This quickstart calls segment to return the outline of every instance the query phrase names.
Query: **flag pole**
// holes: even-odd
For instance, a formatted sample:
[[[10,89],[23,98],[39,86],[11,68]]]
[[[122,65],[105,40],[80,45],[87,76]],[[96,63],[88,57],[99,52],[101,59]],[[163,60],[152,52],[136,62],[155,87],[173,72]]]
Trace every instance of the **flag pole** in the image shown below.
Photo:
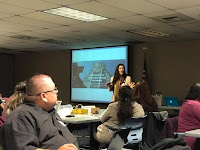
[[[144,55],[144,64],[143,69],[142,80],[147,82],[148,78],[147,69],[147,62],[146,53],[148,49],[148,47],[143,47]]]

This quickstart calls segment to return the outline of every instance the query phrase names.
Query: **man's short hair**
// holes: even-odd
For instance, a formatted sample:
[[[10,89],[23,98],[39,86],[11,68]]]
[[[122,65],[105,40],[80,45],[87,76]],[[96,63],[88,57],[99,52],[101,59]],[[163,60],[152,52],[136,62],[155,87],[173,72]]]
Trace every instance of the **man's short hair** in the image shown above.
[[[37,81],[40,76],[46,76],[51,77],[45,74],[37,73],[33,75],[27,80],[26,90],[26,94],[29,96],[34,96],[38,94],[38,90],[39,86]]]

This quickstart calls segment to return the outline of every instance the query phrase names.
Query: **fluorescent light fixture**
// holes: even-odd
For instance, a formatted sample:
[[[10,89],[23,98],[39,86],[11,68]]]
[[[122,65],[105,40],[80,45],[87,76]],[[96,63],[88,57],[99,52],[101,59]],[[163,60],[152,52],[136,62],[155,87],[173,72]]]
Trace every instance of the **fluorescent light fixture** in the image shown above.
[[[155,31],[148,29],[139,29],[137,30],[133,30],[135,31],[130,30],[126,32],[129,32],[134,33],[142,35],[151,37],[155,37],[168,36],[169,34],[161,32]]]
[[[70,18],[79,20],[89,22],[97,21],[102,20],[108,19],[108,18],[96,15],[81,11],[70,8],[64,7],[58,7],[60,8],[56,8],[48,10],[42,11],[46,13],[47,13],[61,16]]]

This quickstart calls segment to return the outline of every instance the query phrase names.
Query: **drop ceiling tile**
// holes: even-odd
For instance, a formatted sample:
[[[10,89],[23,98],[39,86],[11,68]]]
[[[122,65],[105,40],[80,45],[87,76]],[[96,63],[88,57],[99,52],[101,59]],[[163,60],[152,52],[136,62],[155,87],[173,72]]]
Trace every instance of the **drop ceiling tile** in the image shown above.
[[[74,27],[80,30],[80,31],[93,32],[107,32],[111,30],[110,28],[107,28],[103,26],[93,23],[84,23],[80,24],[77,24],[72,26]]]
[[[4,2],[4,3],[17,6],[19,7],[32,9],[37,10],[44,10],[58,7],[60,6],[52,3],[51,3],[39,0],[7,0],[5,1]]]
[[[42,39],[45,38],[43,39],[56,38],[54,36],[47,34],[38,33],[34,31],[34,32],[25,31],[25,32],[20,33],[23,35],[37,37],[38,39]]]
[[[16,17],[5,18],[1,20],[3,20],[15,23],[23,24],[26,25],[39,27],[43,28],[54,27],[59,26],[58,24],[50,23],[42,21],[41,21],[34,19],[27,18],[18,16],[14,16]]]
[[[188,7],[200,5],[200,1],[198,0],[148,0],[148,1],[153,3],[156,4],[160,5],[167,8],[172,9],[186,8]]]
[[[177,25],[177,26],[185,29],[191,31],[196,32],[200,32],[200,23],[194,23],[192,24],[187,24]]]
[[[38,33],[49,35],[56,37],[63,37],[67,36],[67,32],[63,32],[50,29],[44,29],[40,30],[37,30],[33,32]]]
[[[42,12],[36,12],[27,14],[24,15],[20,15],[27,18],[29,18],[34,19],[47,22],[59,24],[63,25],[78,24],[82,23],[82,21],[80,21],[73,19],[68,18],[55,15]]]
[[[30,30],[41,29],[39,27],[35,27],[21,24],[17,23],[14,23],[6,21],[0,20],[0,27],[2,28],[6,27],[4,28],[12,28],[17,30],[15,31],[22,31],[29,30],[32,31]]]
[[[5,27],[4,28],[0,28],[0,34],[4,33],[3,32],[7,33],[12,32],[18,32],[20,31],[13,28],[9,28]]]
[[[140,39],[140,40],[145,37],[134,33],[132,33],[125,31],[112,31],[114,32],[110,32],[109,34],[118,38],[119,39],[129,39],[129,41],[132,39],[136,40]]]
[[[120,0],[98,0],[98,1],[103,3],[106,4],[119,8],[120,8],[124,10],[139,14],[146,14],[156,12],[164,11],[168,10],[167,8],[163,7],[147,1],[143,0],[122,0],[124,1]]]
[[[171,10],[169,10],[167,11],[158,12],[154,13],[145,14],[142,16],[153,18],[154,17],[163,16],[175,14],[178,12]]]
[[[169,24],[177,22],[191,21],[194,20],[192,21],[196,20],[192,18],[183,14],[179,13],[173,13],[175,14],[161,16],[153,17],[152,19],[165,23]]]
[[[74,24],[73,27],[69,26],[63,26],[48,28],[50,29],[57,30],[58,31],[70,33],[80,32],[80,29],[79,29],[75,27],[74,28]]]
[[[191,24],[193,24],[200,23],[200,21],[198,20],[190,20],[186,21],[182,21],[178,22],[169,23],[169,25],[178,26],[186,25]]]
[[[10,35],[10,37],[5,37],[1,39],[2,42],[7,43],[16,43],[13,45],[17,45],[21,43],[27,42],[27,40],[20,39],[14,38],[13,39]]]
[[[182,28],[174,26],[167,25],[162,27],[161,25],[158,29],[158,27],[151,27],[151,29],[156,31],[163,32],[167,34],[177,34],[178,35],[187,33],[189,31],[187,31]]]
[[[165,26],[165,24],[155,20],[139,15],[138,16],[134,16],[119,18],[120,21],[126,22],[132,24],[136,26],[145,27],[145,28],[152,27]]]
[[[8,14],[17,15],[26,14],[27,13],[34,12],[34,10],[29,9],[20,7],[7,4],[1,3],[0,4],[0,13],[4,13]]]
[[[94,22],[92,23],[95,24],[110,28],[112,31],[112,29],[125,30],[135,29],[138,27],[136,26],[135,26],[132,24],[127,23],[112,19],[107,19],[109,20],[105,20]]]
[[[50,2],[55,4],[66,5],[76,4],[86,2],[90,0],[41,0],[43,1]]]
[[[9,14],[1,13],[0,15],[0,19],[10,17],[14,15]]]
[[[197,7],[193,7],[181,9],[175,10],[178,12],[188,16],[194,18],[198,20],[200,20],[200,6],[195,6]]]
[[[82,3],[74,5],[71,5],[70,8],[72,8],[86,12],[105,17],[112,18],[116,18],[120,17],[136,15],[137,14],[131,13],[133,12],[126,11],[122,9],[110,6],[96,1],[90,1],[88,2]]]

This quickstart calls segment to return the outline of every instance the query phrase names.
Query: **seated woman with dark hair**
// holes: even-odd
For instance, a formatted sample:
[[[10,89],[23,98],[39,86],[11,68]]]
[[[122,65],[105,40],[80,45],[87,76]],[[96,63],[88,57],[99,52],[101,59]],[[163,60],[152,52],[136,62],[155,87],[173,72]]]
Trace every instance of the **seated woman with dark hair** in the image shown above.
[[[110,143],[111,139],[115,132],[108,128],[111,127],[116,127],[127,118],[132,117],[140,117],[144,116],[144,111],[141,105],[136,102],[133,95],[133,90],[128,86],[124,86],[119,89],[119,98],[118,102],[116,102],[109,104],[107,108],[102,115],[100,121],[101,119],[102,124],[97,128],[97,132],[95,136],[96,140],[101,143],[108,144]]]
[[[192,85],[185,99],[185,101],[181,107],[180,112],[179,110],[178,127],[178,132],[183,132],[183,133],[187,131],[198,129],[200,128],[200,83],[197,83]],[[199,145],[197,142],[197,139],[193,137],[185,137],[185,139],[187,143],[188,146],[190,146],[191,150],[199,150],[197,147],[197,143]]]
[[[145,113],[158,111],[158,107],[155,101],[152,96],[148,87],[148,85],[146,81],[139,81],[135,86],[134,91],[134,95],[137,99],[137,102],[142,105],[143,109],[144,109]]]

